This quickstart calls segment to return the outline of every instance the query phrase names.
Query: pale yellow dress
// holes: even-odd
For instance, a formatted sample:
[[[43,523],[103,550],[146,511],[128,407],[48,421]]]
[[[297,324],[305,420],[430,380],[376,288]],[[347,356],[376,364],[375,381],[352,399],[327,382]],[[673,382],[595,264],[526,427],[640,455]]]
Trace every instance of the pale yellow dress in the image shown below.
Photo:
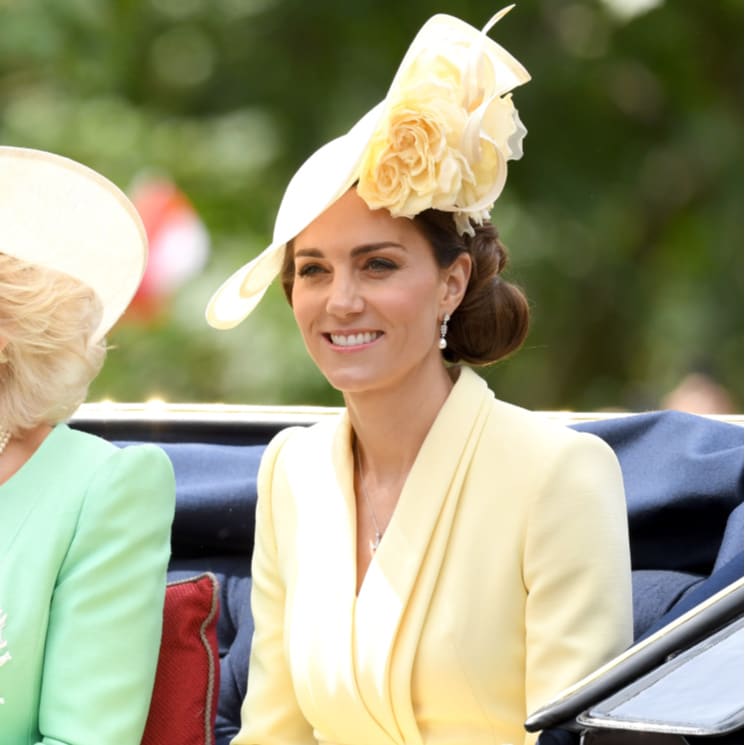
[[[250,661],[249,684],[236,745],[502,745],[534,741],[521,727],[527,714],[628,645],[632,638],[631,580],[624,491],[618,462],[610,448],[598,438],[577,432],[496,399],[479,376],[465,367],[421,447],[394,513],[357,596],[352,434],[347,414],[307,429],[295,428],[280,433],[267,450],[260,471],[252,605],[256,627]]]

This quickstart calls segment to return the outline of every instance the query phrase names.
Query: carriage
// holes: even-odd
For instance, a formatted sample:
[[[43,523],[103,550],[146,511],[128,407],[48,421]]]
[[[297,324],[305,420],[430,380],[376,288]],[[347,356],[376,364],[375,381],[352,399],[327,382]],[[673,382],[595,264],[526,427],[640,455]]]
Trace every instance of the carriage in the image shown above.
[[[616,451],[624,474],[632,555],[635,645],[527,717],[526,730],[543,732],[540,743],[679,745],[685,743],[742,743],[743,735],[743,416],[701,416],[669,410],[634,414],[544,413],[548,417],[603,438]],[[188,742],[225,745],[238,730],[253,628],[249,603],[257,468],[268,439],[285,426],[308,425],[339,412],[335,408],[153,404],[84,404],[73,418],[70,425],[120,444],[150,441],[162,446],[173,461],[178,489],[161,650],[156,683],[143,745],[183,745]]]

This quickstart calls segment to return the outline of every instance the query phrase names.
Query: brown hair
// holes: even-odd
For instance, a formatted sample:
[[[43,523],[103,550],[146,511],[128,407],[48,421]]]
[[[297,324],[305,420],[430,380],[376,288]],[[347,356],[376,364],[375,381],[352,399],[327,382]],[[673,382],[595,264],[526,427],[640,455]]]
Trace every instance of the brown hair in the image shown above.
[[[529,307],[527,299],[520,288],[503,280],[500,275],[507,263],[507,249],[500,241],[495,227],[489,222],[474,227],[475,236],[458,235],[452,213],[429,209],[414,217],[413,221],[432,246],[435,260],[440,268],[448,268],[460,253],[468,252],[472,260],[471,274],[463,300],[451,317],[448,327],[447,344],[442,356],[452,364],[461,361],[474,365],[489,365],[519,349],[527,335],[529,324]],[[295,269],[292,240],[286,246],[280,277],[285,296],[291,305]]]
[[[429,209],[412,218],[419,228],[432,245],[436,262],[442,268],[449,267],[459,254],[465,252],[470,254],[472,262],[471,274],[463,300],[453,314],[448,325],[447,346],[443,353],[444,358],[453,363],[463,361],[473,365],[489,365],[519,349],[527,335],[529,324],[529,307],[527,299],[520,288],[504,280],[500,275],[506,266],[508,258],[507,250],[500,240],[496,229],[488,220],[480,226],[473,225],[475,235],[458,235],[452,213]]]

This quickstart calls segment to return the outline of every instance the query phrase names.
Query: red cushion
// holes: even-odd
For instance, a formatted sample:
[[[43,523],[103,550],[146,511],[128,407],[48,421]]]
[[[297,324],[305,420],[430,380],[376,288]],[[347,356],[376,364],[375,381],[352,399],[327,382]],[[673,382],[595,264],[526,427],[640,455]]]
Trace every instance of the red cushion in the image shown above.
[[[217,622],[219,610],[219,589],[216,577],[209,572],[191,578],[169,583],[166,589],[162,638],[153,694],[142,745],[213,745],[219,686],[219,663],[217,639]]]

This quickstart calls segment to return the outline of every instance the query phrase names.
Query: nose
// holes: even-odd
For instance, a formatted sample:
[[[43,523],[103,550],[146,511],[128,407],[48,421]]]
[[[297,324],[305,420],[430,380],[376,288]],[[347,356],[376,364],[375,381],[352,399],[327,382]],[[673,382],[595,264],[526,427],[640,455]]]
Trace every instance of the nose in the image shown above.
[[[364,302],[359,290],[358,285],[353,276],[337,272],[329,286],[329,291],[326,304],[326,309],[329,314],[339,317],[345,317],[359,313],[363,310]]]

